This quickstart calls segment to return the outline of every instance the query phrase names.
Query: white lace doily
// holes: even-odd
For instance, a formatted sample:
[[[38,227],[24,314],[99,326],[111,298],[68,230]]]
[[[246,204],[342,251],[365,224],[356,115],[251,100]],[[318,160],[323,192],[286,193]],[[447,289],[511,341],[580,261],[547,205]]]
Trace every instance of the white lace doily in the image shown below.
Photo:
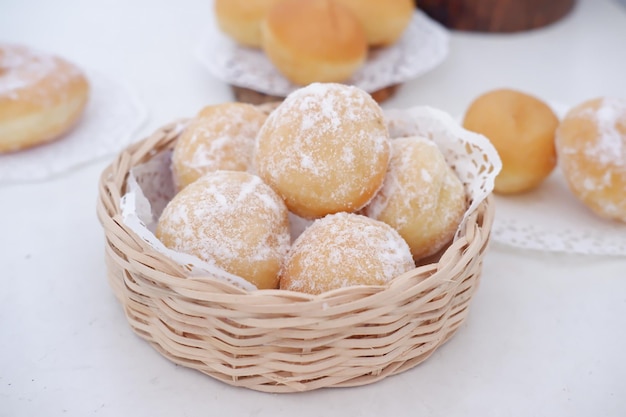
[[[514,196],[496,196],[496,214],[492,234],[494,241],[521,248],[547,251],[586,254],[626,256],[626,224],[602,219],[589,210],[570,192],[563,176],[558,169],[537,189],[525,194]]]
[[[399,84],[415,78],[427,72],[443,62],[448,53],[449,34],[445,28],[418,10],[403,35],[394,45],[370,51],[365,64],[345,83],[354,85],[370,93],[392,85]],[[250,89],[267,94],[283,97],[298,88],[281,75],[261,50],[240,46],[220,31],[215,22],[211,20],[208,24],[208,32],[203,42],[196,50],[196,55],[213,76],[229,84]]]
[[[76,167],[122,150],[132,140],[132,136],[146,119],[146,111],[132,92],[124,85],[97,72],[87,71],[87,77],[90,83],[90,96],[86,108],[77,125],[64,136],[50,143],[8,154],[0,154],[0,183],[42,180],[67,171]]]
[[[465,217],[474,211],[492,191],[495,177],[500,170],[501,163],[497,153],[491,144],[484,136],[465,130],[449,115],[439,110],[424,106],[402,110],[385,111],[388,125],[396,126],[394,132],[402,133],[392,137],[419,135],[432,139],[443,153],[449,165],[452,166],[464,185],[471,202]],[[189,269],[191,278],[209,275],[227,281],[244,289],[254,289],[254,286],[243,279],[219,269],[191,255],[173,251],[165,247],[154,235],[158,219],[163,209],[176,192],[171,171],[171,151],[164,151],[155,156],[151,160],[132,169],[127,182],[128,192],[123,196],[120,204],[124,223],[156,250]],[[298,223],[292,225],[292,233],[300,233],[310,222],[291,216],[289,221]]]
[[[536,189],[524,194],[511,196],[496,195],[496,214],[491,237],[497,242],[520,248],[544,251],[601,255],[626,255],[626,224],[600,218],[580,202],[570,191],[558,165],[549,178]],[[549,103],[561,119],[570,107],[558,103]]]

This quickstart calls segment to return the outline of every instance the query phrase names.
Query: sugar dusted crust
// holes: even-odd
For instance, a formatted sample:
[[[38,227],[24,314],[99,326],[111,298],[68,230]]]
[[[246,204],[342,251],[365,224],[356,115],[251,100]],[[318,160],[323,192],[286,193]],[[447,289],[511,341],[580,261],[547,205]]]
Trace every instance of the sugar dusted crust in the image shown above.
[[[356,88],[338,84],[323,84],[315,83],[294,92],[270,115],[257,136],[255,162],[259,175],[283,197],[290,210],[301,217],[316,218],[341,211],[356,211],[366,205],[382,185],[389,160],[389,140],[381,109],[368,94]]]
[[[262,289],[276,288],[278,281],[277,275],[281,263],[289,248],[290,238],[287,209],[278,195],[257,176],[245,172],[227,171],[215,171],[207,174],[188,186],[176,195],[167,205],[159,219],[156,235],[168,248],[193,255],[208,263],[229,273],[242,277]]]
[[[10,152],[30,147],[56,139],[71,129],[78,120],[86,105],[89,92],[89,84],[81,70],[74,65],[60,58],[35,52],[25,47],[10,45],[0,45],[0,152]]]
[[[384,285],[392,279],[415,267],[408,245],[394,229],[383,223],[354,213],[337,213],[317,220],[302,233],[291,249],[280,272],[280,288],[290,290],[316,294],[335,289],[355,285]]]
[[[598,215],[605,218],[626,222],[626,99],[598,98],[583,103],[570,110],[558,128],[556,136],[556,142],[559,164],[571,190],[579,199]]]
[[[438,148],[431,140],[420,137],[406,137],[392,140],[392,157],[383,187],[363,212],[368,216],[382,221],[395,228],[407,242],[415,259],[420,259],[436,253],[451,241],[466,209],[465,193],[461,182],[446,162]]]
[[[203,108],[199,113],[189,124],[176,142],[172,158],[172,165],[175,181],[180,190],[208,172],[220,170],[245,171],[251,171],[255,139],[258,132],[266,119],[266,114],[252,105],[241,103],[223,103]]]

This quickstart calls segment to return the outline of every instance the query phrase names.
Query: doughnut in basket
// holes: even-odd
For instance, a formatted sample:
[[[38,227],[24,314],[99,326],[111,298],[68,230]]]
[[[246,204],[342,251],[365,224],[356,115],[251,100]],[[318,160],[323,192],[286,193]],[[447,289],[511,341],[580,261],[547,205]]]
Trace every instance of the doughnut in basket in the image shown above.
[[[456,332],[468,313],[469,304],[478,285],[493,218],[493,204],[490,195],[500,164],[495,151],[484,137],[462,129],[449,115],[426,106],[406,110],[403,116],[413,124],[413,134],[434,143],[464,188],[464,212],[453,235],[434,260],[416,268],[409,244],[391,224],[365,216],[363,209],[383,188],[377,173],[368,183],[336,199],[323,199],[324,186],[310,191],[322,200],[308,215],[315,220],[306,224],[301,233],[281,259],[278,288],[253,288],[242,272],[216,263],[217,257],[210,254],[202,260],[185,253],[173,252],[154,236],[157,222],[170,221],[167,206],[177,200],[176,193],[204,195],[211,206],[220,205],[221,214],[213,215],[193,203],[175,215],[176,219],[208,218],[201,227],[218,237],[230,229],[229,242],[245,247],[249,238],[267,239],[268,247],[285,240],[284,213],[254,221],[261,207],[279,206],[268,191],[258,195],[254,187],[270,187],[287,208],[304,207],[309,203],[290,204],[289,195],[268,180],[271,169],[260,161],[275,154],[254,155],[259,176],[244,172],[224,171],[209,172],[183,190],[176,190],[171,169],[171,154],[186,125],[177,122],[161,128],[150,137],[127,148],[102,174],[97,212],[106,236],[106,259],[109,282],[134,331],[172,362],[195,369],[228,384],[266,392],[296,392],[321,388],[365,385],[407,370],[424,361]],[[346,169],[332,174],[346,180],[372,172],[350,171],[359,147],[381,148],[364,156],[380,162],[385,173],[390,168],[389,139],[379,108],[370,108],[369,100],[349,87],[317,86],[295,93],[270,114],[261,131],[271,128],[272,135],[282,138],[274,145],[260,133],[256,150],[265,145],[285,149],[287,155],[298,151],[283,139],[307,126],[311,119],[278,121],[289,112],[315,114],[330,123],[313,142],[330,143],[331,148],[304,148],[300,159],[312,175],[324,173],[323,155],[343,161]],[[206,182],[217,175],[242,178],[231,195],[207,190]],[[374,138],[356,140],[344,133],[361,122]],[[279,233],[261,235],[250,225],[262,223],[264,230],[276,226]],[[175,240],[184,241],[189,237],[175,225]],[[346,142],[343,148],[334,143],[333,131]],[[218,250],[232,252],[230,243]],[[243,254],[253,259],[257,250]],[[345,105],[359,99],[360,105]],[[221,222],[231,222],[223,230]]]
[[[59,138],[75,125],[85,108],[89,92],[89,84],[82,71],[75,65],[59,57],[34,51],[24,46],[5,44],[0,44],[0,153],[16,151],[52,141]]]
[[[223,103],[203,108],[196,117],[192,119],[181,135],[176,144],[172,158],[172,164],[174,179],[180,190],[209,172],[219,170],[247,171],[252,168],[253,151],[256,137],[267,116],[263,111],[256,107],[245,103]]]
[[[314,83],[293,93],[270,115],[258,134],[255,153],[256,165],[259,175],[283,197],[290,211],[304,218],[316,218],[341,211],[355,211],[365,206],[381,187],[387,170],[390,154],[389,139],[381,109],[367,93],[355,87],[331,83]]]

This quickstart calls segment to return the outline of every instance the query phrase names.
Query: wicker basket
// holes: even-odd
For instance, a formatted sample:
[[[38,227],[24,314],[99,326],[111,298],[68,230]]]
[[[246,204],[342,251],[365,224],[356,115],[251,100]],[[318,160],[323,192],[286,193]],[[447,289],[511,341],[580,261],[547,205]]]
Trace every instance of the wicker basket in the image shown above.
[[[125,190],[125,181],[131,167],[146,161],[158,151],[172,147],[178,133],[173,124],[161,129],[145,140],[129,147],[103,172],[100,183],[97,213],[105,232],[108,278],[115,294],[123,306],[128,320],[134,331],[171,361],[200,371],[228,384],[269,392],[307,391],[324,387],[344,387],[368,384],[413,367],[426,359],[455,333],[467,315],[470,301],[477,287],[494,213],[492,199],[488,197],[469,219],[457,240],[445,250],[438,262],[421,266],[394,279],[386,286],[360,286],[341,289],[315,296],[282,290],[246,291],[212,277],[189,277],[186,269],[160,254],[123,224],[119,202]]]

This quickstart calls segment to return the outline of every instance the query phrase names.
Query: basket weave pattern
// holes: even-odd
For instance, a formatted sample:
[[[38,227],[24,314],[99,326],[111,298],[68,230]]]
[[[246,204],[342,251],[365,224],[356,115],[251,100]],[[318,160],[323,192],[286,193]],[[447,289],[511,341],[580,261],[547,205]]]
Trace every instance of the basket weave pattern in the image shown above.
[[[161,129],[145,140],[129,147],[102,173],[97,211],[106,236],[105,255],[110,285],[122,305],[132,329],[171,361],[200,371],[226,383],[266,392],[285,392],[304,391],[333,386],[354,386],[367,384],[404,371],[422,362],[454,334],[467,315],[469,302],[477,287],[493,218],[493,203],[489,197],[468,220],[456,241],[445,251],[438,262],[421,266],[394,279],[386,286],[361,286],[345,288],[316,296],[281,290],[262,290],[249,292],[212,277],[189,277],[187,270],[154,250],[123,223],[120,206],[128,172],[134,166],[146,161],[157,152],[172,147],[179,132],[173,123]]]

